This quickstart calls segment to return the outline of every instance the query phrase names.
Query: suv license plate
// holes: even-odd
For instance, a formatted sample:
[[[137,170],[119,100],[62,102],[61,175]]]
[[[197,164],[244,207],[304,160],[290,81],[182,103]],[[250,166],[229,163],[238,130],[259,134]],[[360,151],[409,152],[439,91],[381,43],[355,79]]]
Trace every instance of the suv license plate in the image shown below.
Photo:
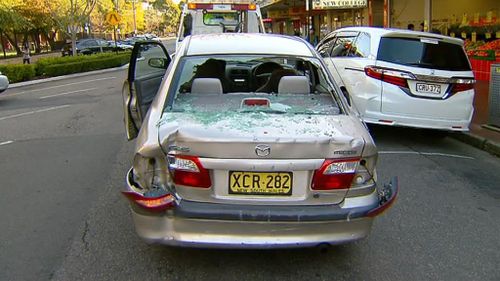
[[[290,196],[292,193],[293,172],[253,172],[229,171],[229,194],[258,195],[266,195],[273,196],[277,195],[286,196]]]
[[[432,84],[422,83],[416,83],[416,88],[417,92],[422,93],[441,94],[441,85]]]

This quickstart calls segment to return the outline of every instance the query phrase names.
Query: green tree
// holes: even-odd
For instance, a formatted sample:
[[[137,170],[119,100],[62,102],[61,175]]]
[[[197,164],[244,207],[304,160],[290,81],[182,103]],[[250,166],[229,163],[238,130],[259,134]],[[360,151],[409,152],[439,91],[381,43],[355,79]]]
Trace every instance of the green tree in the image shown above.
[[[23,45],[28,44],[29,38],[30,36],[35,48],[35,53],[40,53],[41,47],[40,36],[44,36],[46,40],[53,43],[54,37],[54,32],[52,32],[54,29],[54,23],[51,18],[48,10],[44,4],[42,0],[33,0],[24,2],[20,5],[16,6],[17,13],[23,18],[23,25],[21,29],[23,36]]]
[[[19,55],[21,51],[18,45],[17,35],[19,30],[22,30],[26,23],[26,20],[19,13],[16,7],[23,2],[12,0],[6,0],[0,4],[0,37],[2,38],[1,42],[4,55],[6,57],[5,49],[8,41],[13,46]],[[4,39],[8,40],[6,43]]]
[[[162,33],[163,31],[163,27],[162,22],[163,24],[163,18],[162,14],[158,11],[154,9],[148,9],[145,13],[145,30],[156,33]]]
[[[159,11],[163,15],[163,19],[162,24],[166,32],[175,32],[177,29],[181,12],[178,4],[174,4],[172,0],[155,0],[152,4],[155,9]]]
[[[71,38],[73,55],[76,55],[76,47],[77,33],[81,31],[86,23],[88,22],[91,14],[98,0],[43,0],[56,24],[59,26],[60,30]]]
[[[92,32],[103,34],[104,33],[112,31],[112,26],[109,26],[106,21],[105,18],[108,13],[116,9],[115,2],[113,1],[99,1],[90,16],[91,22]]]

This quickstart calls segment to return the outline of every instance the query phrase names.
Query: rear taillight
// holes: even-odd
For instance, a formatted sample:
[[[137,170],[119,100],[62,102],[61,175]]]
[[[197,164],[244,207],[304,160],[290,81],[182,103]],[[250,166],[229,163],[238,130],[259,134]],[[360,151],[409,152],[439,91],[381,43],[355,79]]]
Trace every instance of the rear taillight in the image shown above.
[[[325,190],[342,189],[349,188],[353,181],[360,159],[356,158],[354,159],[329,159],[325,160],[321,167],[315,171],[312,182],[311,188],[314,190]]]
[[[193,156],[181,155],[168,155],[169,167],[172,174],[172,177],[175,184],[203,188],[209,188],[211,185],[211,181],[209,171],[205,169],[197,157]]]
[[[135,192],[122,192],[128,199],[143,208],[152,211],[158,212],[166,210],[171,208],[176,205],[175,198],[172,194],[166,194],[161,196],[155,197],[147,197]]]
[[[415,79],[415,77],[412,73],[401,71],[390,69],[382,68],[374,66],[368,66],[364,69],[366,75],[373,78],[404,88],[408,88],[407,79]]]
[[[456,93],[460,92],[474,89],[475,80],[473,79],[454,79],[453,83],[451,85],[451,93]]]

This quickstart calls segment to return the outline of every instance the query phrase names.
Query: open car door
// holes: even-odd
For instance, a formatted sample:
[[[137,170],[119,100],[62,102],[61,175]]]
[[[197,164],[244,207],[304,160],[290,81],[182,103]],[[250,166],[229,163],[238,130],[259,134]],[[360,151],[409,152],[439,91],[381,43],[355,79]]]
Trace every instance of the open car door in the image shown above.
[[[159,42],[151,42],[137,42],[134,47],[130,61],[127,78],[122,89],[125,127],[128,140],[136,138],[143,120],[153,100],[157,93],[167,68],[171,62],[171,60],[165,47]]]

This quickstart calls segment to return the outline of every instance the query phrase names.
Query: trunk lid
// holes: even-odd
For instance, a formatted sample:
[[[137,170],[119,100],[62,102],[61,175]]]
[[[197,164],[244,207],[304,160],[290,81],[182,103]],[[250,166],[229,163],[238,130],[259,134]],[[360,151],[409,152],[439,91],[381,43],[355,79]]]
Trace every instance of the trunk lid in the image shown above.
[[[340,159],[361,157],[365,143],[361,133],[365,130],[361,124],[347,115],[341,114],[334,107],[312,109],[306,115],[298,112],[284,113],[271,106],[271,111],[264,112],[253,109],[248,111],[234,110],[226,110],[222,105],[219,111],[184,110],[179,112],[175,110],[165,112],[159,123],[159,141],[164,151],[170,154],[180,154],[198,157],[204,168],[209,170],[212,181],[212,188],[205,189],[177,186],[177,191],[182,198],[193,201],[250,204],[295,204],[310,205],[340,203],[346,195],[347,189],[329,191],[318,198],[313,197],[314,193],[310,187],[314,171],[320,168],[326,157]],[[246,173],[276,173],[291,172],[293,176],[292,193],[286,196],[278,195],[251,195],[232,194],[228,188],[231,174],[236,171]],[[224,98],[231,100],[233,95],[223,95]],[[217,102],[212,99],[207,97],[207,102]],[[269,150],[258,150],[265,145]]]

